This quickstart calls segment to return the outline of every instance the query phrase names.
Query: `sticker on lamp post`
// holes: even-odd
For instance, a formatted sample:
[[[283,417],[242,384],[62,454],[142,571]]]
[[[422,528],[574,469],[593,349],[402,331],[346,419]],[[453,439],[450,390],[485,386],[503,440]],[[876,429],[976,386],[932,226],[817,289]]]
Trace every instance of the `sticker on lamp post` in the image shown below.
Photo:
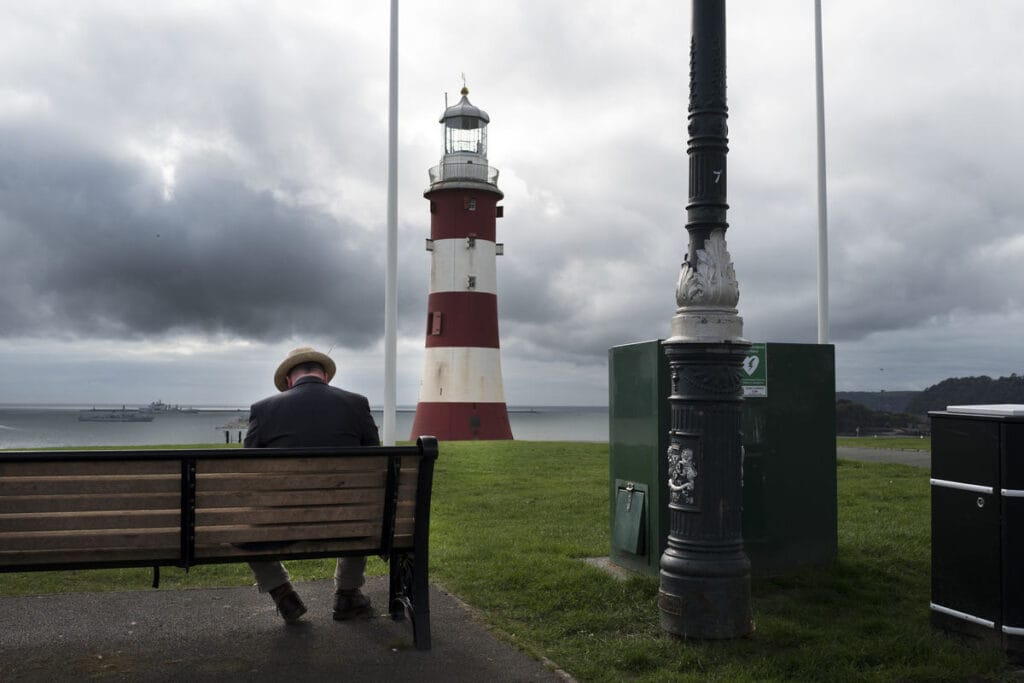
[[[755,397],[767,397],[767,356],[766,343],[752,343],[747,355],[744,359],[742,366],[741,377],[744,398]]]

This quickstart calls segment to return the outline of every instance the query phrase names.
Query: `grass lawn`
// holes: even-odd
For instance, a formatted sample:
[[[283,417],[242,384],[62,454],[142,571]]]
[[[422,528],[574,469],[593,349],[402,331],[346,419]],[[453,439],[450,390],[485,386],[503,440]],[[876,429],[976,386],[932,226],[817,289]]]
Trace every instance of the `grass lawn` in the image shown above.
[[[1012,671],[999,651],[936,632],[929,625],[929,473],[907,466],[841,461],[838,468],[839,512],[839,559],[832,567],[753,582],[753,607],[757,630],[750,638],[721,642],[684,642],[660,632],[656,602],[658,579],[638,576],[622,582],[579,560],[608,554],[607,444],[512,442],[442,444],[434,492],[431,546],[431,578],[473,606],[494,632],[532,654],[547,657],[581,681],[894,680],[1001,680]],[[151,577],[147,570],[0,574],[0,595],[61,590],[146,589]],[[164,587],[251,584],[244,564],[196,568],[189,574],[163,569]],[[289,563],[297,579],[329,577],[334,569],[330,560]],[[372,561],[375,572],[384,570],[380,561]],[[435,621],[433,628],[440,633],[446,625]]]
[[[837,437],[837,445],[842,447],[869,448],[899,450],[909,450],[930,452],[931,448],[930,437],[921,438],[917,437]]]

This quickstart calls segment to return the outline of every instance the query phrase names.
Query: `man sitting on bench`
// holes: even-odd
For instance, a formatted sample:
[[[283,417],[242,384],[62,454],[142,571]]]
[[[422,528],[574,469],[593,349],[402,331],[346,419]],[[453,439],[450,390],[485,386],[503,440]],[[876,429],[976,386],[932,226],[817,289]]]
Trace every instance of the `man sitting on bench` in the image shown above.
[[[378,430],[370,412],[367,397],[329,386],[337,368],[330,357],[309,347],[292,350],[275,371],[274,384],[280,392],[251,405],[248,430],[243,444],[248,448],[379,446]],[[335,585],[334,620],[343,620],[372,615],[371,601],[362,594],[366,557],[337,558]],[[250,562],[260,592],[269,592],[285,622],[289,624],[297,622],[306,611],[306,607],[290,583],[290,576],[280,561]]]

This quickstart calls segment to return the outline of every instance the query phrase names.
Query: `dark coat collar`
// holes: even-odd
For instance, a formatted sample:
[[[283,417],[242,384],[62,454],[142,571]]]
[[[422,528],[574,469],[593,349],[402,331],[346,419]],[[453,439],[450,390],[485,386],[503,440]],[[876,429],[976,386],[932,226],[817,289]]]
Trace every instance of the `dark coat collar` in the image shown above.
[[[305,384],[315,383],[320,384],[327,384],[323,380],[319,378],[312,375],[308,375],[297,379],[292,388]]]

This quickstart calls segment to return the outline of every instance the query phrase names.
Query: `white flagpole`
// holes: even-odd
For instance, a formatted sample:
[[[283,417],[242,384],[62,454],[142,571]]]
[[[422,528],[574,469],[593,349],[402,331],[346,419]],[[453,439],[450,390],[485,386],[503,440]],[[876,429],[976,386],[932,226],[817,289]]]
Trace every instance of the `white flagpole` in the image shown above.
[[[815,0],[815,40],[816,74],[817,126],[818,199],[818,344],[827,344],[829,336],[828,250],[827,200],[826,183],[824,108],[823,81],[821,0]]]
[[[395,446],[396,399],[397,293],[397,170],[398,48],[398,0],[391,0],[390,15],[388,160],[387,173],[388,182],[387,203],[387,243],[385,301],[385,375],[383,425],[383,446]]]

